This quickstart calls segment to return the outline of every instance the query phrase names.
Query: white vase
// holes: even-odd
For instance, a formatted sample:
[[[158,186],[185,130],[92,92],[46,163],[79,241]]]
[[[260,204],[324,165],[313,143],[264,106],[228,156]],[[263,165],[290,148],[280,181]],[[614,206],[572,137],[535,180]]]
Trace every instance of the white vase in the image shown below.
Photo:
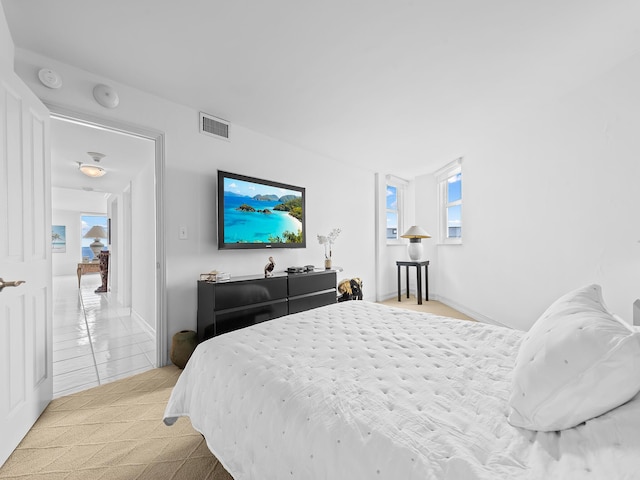
[[[408,250],[409,258],[413,261],[418,261],[421,259],[423,251],[423,246],[419,239],[410,239],[410,242],[408,246]]]

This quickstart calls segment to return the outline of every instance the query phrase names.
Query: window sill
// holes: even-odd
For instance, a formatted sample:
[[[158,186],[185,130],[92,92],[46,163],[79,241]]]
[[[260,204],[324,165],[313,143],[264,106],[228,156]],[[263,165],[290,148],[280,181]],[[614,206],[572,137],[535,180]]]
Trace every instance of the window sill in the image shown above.
[[[406,247],[407,245],[407,243],[402,241],[387,241],[386,244],[388,246],[402,246]]]
[[[463,245],[462,239],[458,241],[454,241],[440,242],[436,244],[439,246],[454,246]]]

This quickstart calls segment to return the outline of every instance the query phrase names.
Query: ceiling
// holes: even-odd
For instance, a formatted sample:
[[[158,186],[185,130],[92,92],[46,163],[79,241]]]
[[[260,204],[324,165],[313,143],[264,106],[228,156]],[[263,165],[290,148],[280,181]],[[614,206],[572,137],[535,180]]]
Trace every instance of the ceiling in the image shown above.
[[[287,142],[369,170],[406,175],[425,173],[463,154],[490,129],[495,132],[541,102],[555,99],[636,53],[640,47],[640,3],[636,0],[331,0],[316,1],[126,0],[2,0],[15,46],[50,57],[202,111]]]
[[[54,117],[51,122],[51,181],[53,187],[75,190],[93,191],[103,193],[120,193],[141,170],[155,160],[155,145],[153,141],[135,136]],[[97,152],[105,155],[98,164],[108,172],[103,176],[98,178],[87,177],[78,170],[78,162],[91,164],[96,164],[88,152]]]

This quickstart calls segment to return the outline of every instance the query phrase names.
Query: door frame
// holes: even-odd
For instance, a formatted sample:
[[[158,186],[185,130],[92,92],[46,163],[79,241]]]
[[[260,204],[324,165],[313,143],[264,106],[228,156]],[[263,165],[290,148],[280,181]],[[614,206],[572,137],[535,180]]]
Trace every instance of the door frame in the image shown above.
[[[166,279],[166,261],[164,225],[165,161],[165,136],[163,132],[85,113],[77,111],[55,104],[44,102],[53,117],[76,122],[91,126],[136,136],[153,141],[155,146],[155,189],[156,223],[156,321],[155,327],[156,335],[156,367],[161,367],[167,365],[167,332]]]

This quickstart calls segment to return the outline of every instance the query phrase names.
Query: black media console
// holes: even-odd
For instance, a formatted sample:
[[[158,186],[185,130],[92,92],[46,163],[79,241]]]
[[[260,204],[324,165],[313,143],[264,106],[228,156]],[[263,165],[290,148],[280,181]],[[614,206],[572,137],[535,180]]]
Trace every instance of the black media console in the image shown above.
[[[203,281],[198,281],[197,333],[200,341],[231,331],[285,315],[295,313],[337,302],[336,279],[336,270],[323,270],[303,273],[275,274],[271,277],[257,276],[238,277],[228,281],[216,283]]]

